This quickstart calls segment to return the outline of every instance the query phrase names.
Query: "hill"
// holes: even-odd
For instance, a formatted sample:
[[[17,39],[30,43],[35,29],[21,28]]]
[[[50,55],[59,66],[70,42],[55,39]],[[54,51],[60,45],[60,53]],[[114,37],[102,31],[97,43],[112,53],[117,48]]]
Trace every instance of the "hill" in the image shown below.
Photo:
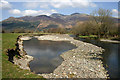
[[[50,16],[45,15],[33,16],[26,16],[20,17],[14,18],[16,17],[10,17],[7,19],[3,20],[0,24],[2,24],[3,31],[4,30],[9,30],[9,31],[17,29],[31,30],[35,30],[37,27],[37,30],[40,30],[52,28],[72,28],[72,26],[74,26],[77,22],[81,22],[88,21],[90,16],[86,14],[80,13],[74,13],[69,15],[65,15],[57,13],[53,13],[55,14],[51,14]],[[117,19],[116,18],[112,18],[116,21],[117,23]],[[37,25],[41,24],[40,25],[40,26]]]

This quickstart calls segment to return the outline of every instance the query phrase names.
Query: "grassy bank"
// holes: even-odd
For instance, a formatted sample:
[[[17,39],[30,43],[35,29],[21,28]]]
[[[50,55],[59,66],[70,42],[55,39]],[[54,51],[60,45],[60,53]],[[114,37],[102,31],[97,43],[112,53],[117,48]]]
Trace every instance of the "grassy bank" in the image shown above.
[[[2,57],[1,56],[2,56],[1,52],[2,54],[2,34],[0,33],[0,80],[1,80],[2,76]]]
[[[31,72],[27,70],[23,70],[21,69],[17,66],[8,61],[8,56],[6,54],[7,49],[10,49],[8,48],[13,49],[11,48],[15,49],[16,45],[15,47],[16,39],[19,35],[22,35],[22,33],[5,33],[3,34],[2,35],[2,78],[41,78],[43,77],[39,76],[38,75]]]
[[[87,36],[78,36],[81,38],[86,38],[93,39],[97,39],[99,38],[95,35],[91,35]]]

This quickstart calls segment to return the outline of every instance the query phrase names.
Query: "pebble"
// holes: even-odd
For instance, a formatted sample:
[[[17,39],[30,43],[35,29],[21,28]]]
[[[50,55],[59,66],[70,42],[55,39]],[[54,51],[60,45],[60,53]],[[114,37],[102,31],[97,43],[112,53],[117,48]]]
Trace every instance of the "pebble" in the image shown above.
[[[61,65],[56,68],[53,72],[54,73],[46,74],[37,74],[41,76],[41,75],[45,78],[70,78],[69,76],[76,78],[94,78],[92,79],[97,78],[108,78],[108,76],[107,72],[103,66],[102,61],[94,59],[90,59],[90,58],[95,57],[97,58],[97,55],[102,54],[103,49],[100,47],[98,47],[94,45],[87,43],[81,41],[75,40],[73,38],[66,34],[65,35],[63,34],[64,35],[57,34],[53,34],[51,35],[47,35],[39,36],[35,37],[39,39],[37,40],[45,40],[62,41],[70,41],[70,43],[74,44],[78,48],[70,50],[61,54],[61,55],[64,60]],[[30,37],[25,37],[25,36],[21,38],[21,41],[19,41],[19,45],[22,46],[21,49],[22,52],[23,47],[22,43],[24,42],[22,40],[28,39]],[[32,57],[26,56],[27,57],[32,59]],[[23,67],[22,65],[21,68]]]

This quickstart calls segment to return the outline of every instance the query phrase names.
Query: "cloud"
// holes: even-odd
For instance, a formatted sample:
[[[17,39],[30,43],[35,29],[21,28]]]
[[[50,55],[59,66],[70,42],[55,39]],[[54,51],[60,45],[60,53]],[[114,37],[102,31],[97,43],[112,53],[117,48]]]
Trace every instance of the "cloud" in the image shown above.
[[[67,7],[71,5],[72,7],[72,4],[70,0],[66,0],[66,2],[64,2],[61,0],[51,0],[50,5],[55,8],[62,8]]]
[[[53,9],[51,10],[27,10],[21,11],[17,9],[13,9],[15,10],[10,10],[9,13],[16,15],[28,16],[32,16],[43,15],[49,15],[53,13],[57,13],[57,11]]]
[[[41,3],[40,6],[40,8],[47,8],[45,9],[49,8],[48,4],[46,3]]]
[[[26,2],[22,5],[26,8],[31,9],[37,8],[39,5],[39,3],[37,2]]]
[[[53,13],[57,13],[57,11],[52,9],[53,10],[37,10],[39,11],[35,10],[27,10],[23,11],[23,15],[26,16],[30,16],[43,15],[49,15]]]
[[[12,8],[12,5],[8,2],[4,0],[1,0],[0,4],[0,8],[7,10]]]
[[[33,10],[26,10],[22,12],[24,13],[23,14],[24,16],[29,15],[36,15],[40,12],[39,11]]]
[[[93,7],[97,7],[98,6],[94,3],[89,3],[89,6]]]
[[[112,9],[112,12],[113,16],[118,18],[118,14],[120,14],[120,12],[116,9]]]
[[[14,10],[9,10],[9,13],[16,15],[20,15],[21,13],[21,11],[17,9],[12,9]]]
[[[51,6],[53,6],[55,8],[59,8],[72,7],[76,8],[77,7],[81,8],[90,7],[95,7],[98,6],[94,3],[87,1],[89,0],[83,0],[85,1],[81,0],[68,0],[64,1],[60,0],[52,0],[51,2]]]
[[[44,0],[44,2],[27,2],[23,4],[27,9],[33,9],[38,7],[43,8],[49,8],[51,6],[55,8],[61,8],[72,7],[76,8],[77,7],[81,8],[90,7],[94,7],[98,6],[94,3],[89,1],[91,0],[64,0],[66,1],[60,0],[52,0],[50,1]]]
[[[112,11],[113,13],[118,14],[118,10],[116,9],[112,9]]]
[[[38,7],[43,8],[48,8],[48,5],[44,2],[26,2],[22,5],[26,8],[29,9],[34,9]]]

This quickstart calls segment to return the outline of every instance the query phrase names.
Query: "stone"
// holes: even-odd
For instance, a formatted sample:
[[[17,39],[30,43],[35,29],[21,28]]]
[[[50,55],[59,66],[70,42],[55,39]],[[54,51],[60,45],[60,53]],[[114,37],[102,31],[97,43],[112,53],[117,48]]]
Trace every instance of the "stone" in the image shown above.
[[[94,59],[89,59],[95,57],[97,58],[97,54],[102,54],[102,53],[104,49],[101,48],[91,44],[76,40],[73,39],[73,38],[66,34],[50,34],[52,35],[34,36],[39,40],[44,40],[61,41],[70,41],[70,43],[75,44],[77,48],[63,53],[60,55],[64,60],[61,65],[56,68],[53,72],[54,73],[46,74],[37,74],[39,75],[49,79],[50,78],[68,78],[70,76],[72,77],[75,78],[107,78],[108,76],[107,72],[103,66],[103,65],[102,61]],[[26,54],[22,56],[24,57],[22,58],[17,60],[17,59],[14,60],[16,65],[19,65],[21,69],[26,69],[30,70],[29,66],[28,65],[31,60],[33,60],[33,57]],[[27,40],[32,38],[27,36],[22,36],[18,41],[19,47],[21,52],[24,52],[23,45],[23,40]],[[69,76],[68,76],[66,75],[70,75]]]

